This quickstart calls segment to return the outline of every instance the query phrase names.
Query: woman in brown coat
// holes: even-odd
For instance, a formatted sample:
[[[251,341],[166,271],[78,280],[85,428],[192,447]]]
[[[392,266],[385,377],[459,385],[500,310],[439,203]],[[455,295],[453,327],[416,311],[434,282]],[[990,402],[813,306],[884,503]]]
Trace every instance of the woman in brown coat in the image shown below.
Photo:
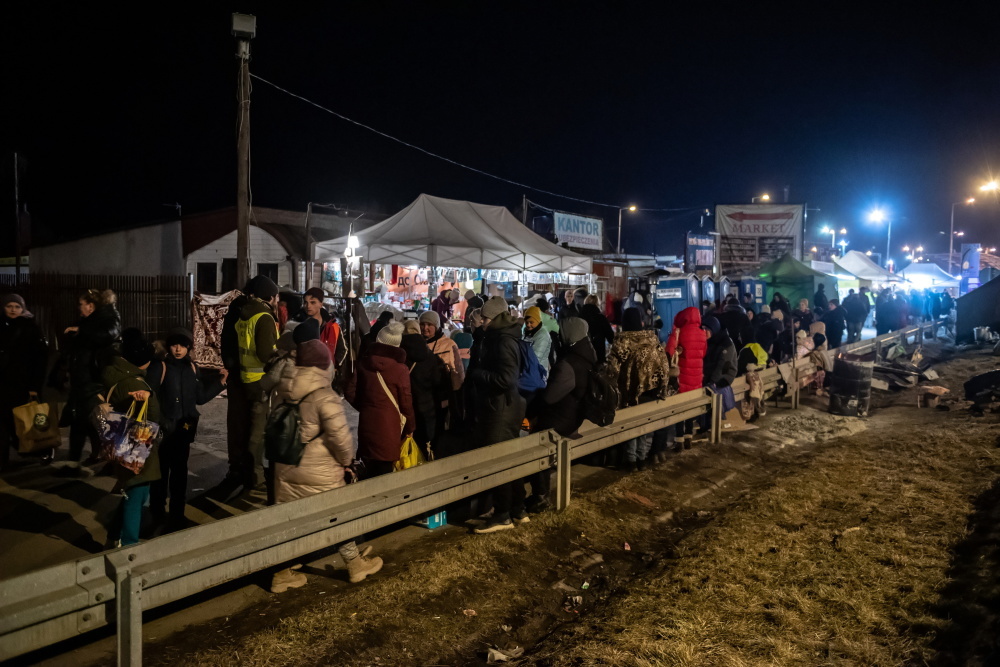
[[[400,458],[402,439],[415,431],[415,416],[413,412],[409,373],[405,351],[399,348],[404,330],[402,323],[394,322],[380,330],[376,342],[369,346],[365,357],[359,362],[355,373],[345,391],[346,400],[359,412],[358,437],[358,453],[365,465],[365,477],[373,477],[392,472],[394,463]]]
[[[302,458],[297,466],[275,463],[275,498],[277,503],[287,502],[345,486],[345,470],[353,461],[355,448],[339,396],[331,389],[332,359],[328,346],[319,340],[308,340],[298,345],[294,366],[285,367],[276,392],[279,402],[299,402],[300,437],[304,445]],[[347,565],[350,582],[356,583],[381,569],[383,562],[379,557],[367,557],[368,549],[359,553],[356,543],[352,540],[338,546],[338,550]],[[296,571],[300,565],[274,573],[270,591],[277,593],[306,584],[305,575]]]

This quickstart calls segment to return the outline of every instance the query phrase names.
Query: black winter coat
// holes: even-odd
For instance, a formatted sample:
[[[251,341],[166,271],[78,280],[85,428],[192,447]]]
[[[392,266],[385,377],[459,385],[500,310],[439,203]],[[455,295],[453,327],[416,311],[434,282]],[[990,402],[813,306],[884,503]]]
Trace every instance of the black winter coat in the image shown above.
[[[739,347],[754,341],[748,340],[743,340],[742,336],[746,328],[750,326],[750,321],[744,309],[740,306],[733,306],[731,305],[726,307],[723,313],[718,315],[718,319],[721,325],[728,333],[732,341]]]
[[[598,363],[604,363],[607,355],[607,345],[613,344],[614,332],[610,323],[597,306],[590,304],[585,304],[580,313],[580,317],[588,323],[588,336]]]
[[[73,417],[88,414],[93,400],[102,390],[102,366],[110,361],[114,351],[114,344],[121,335],[121,322],[119,314],[113,305],[106,305],[98,308],[90,315],[81,319],[78,323],[78,331],[69,338],[67,360],[70,383],[70,393],[63,423],[68,424]]]
[[[417,419],[425,419],[434,420],[438,403],[446,388],[450,393],[451,387],[450,376],[440,358],[430,351],[422,335],[418,334],[404,334],[400,347],[406,354],[406,365],[410,375],[411,393],[413,406]]]
[[[708,348],[704,361],[704,374],[703,381],[704,387],[713,384],[719,388],[731,385],[736,376],[737,368],[737,356],[735,347],[726,330],[721,328],[720,332],[708,339]]]
[[[3,379],[0,383],[0,403],[5,409],[26,403],[30,392],[40,393],[44,383],[47,364],[47,345],[41,331],[33,319],[22,316],[12,319],[0,314],[0,375]]]
[[[483,445],[489,445],[518,437],[526,408],[526,401],[518,392],[518,382],[521,364],[520,340],[521,328],[508,313],[501,313],[490,324],[484,335],[475,368],[471,364],[468,376],[474,383],[479,436]]]
[[[562,436],[568,436],[576,432],[582,424],[586,417],[582,400],[587,390],[590,372],[596,368],[598,360],[589,338],[584,338],[568,348],[567,352],[551,371],[548,388],[542,393],[538,406],[540,413],[537,425],[537,430],[553,429]]]
[[[169,435],[183,422],[190,424],[191,438],[193,438],[199,415],[197,407],[206,403],[222,391],[223,386],[218,375],[213,379],[206,378],[202,370],[195,365],[189,355],[180,361],[171,356],[164,360],[152,362],[146,372],[146,381],[157,394],[161,413],[161,425]]]
[[[842,336],[846,326],[846,319],[847,313],[843,307],[839,305],[831,310],[827,310],[820,319],[826,326],[826,334],[828,339],[838,339]]]

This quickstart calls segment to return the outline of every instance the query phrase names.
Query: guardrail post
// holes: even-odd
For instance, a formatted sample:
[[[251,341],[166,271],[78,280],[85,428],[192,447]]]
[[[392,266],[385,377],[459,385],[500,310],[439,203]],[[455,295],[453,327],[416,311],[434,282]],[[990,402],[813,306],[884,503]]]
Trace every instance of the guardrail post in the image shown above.
[[[721,443],[721,436],[723,417],[723,411],[722,396],[713,392],[710,410],[710,429],[709,440],[710,444],[717,444]]]
[[[556,499],[556,510],[562,510],[566,509],[570,501],[571,477],[570,442],[568,438],[560,438],[557,442],[556,465],[557,488]]]
[[[115,606],[117,657],[118,667],[141,667],[142,661],[142,582],[140,576],[134,575],[131,569],[135,554],[127,554],[117,550],[106,557],[114,573],[116,589]]]

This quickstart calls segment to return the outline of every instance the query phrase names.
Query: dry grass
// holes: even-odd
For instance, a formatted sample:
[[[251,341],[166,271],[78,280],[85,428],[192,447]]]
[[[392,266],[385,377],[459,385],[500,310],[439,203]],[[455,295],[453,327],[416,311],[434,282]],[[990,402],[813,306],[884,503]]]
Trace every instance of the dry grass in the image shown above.
[[[921,430],[921,438],[894,436],[885,432],[859,435],[826,447],[798,473],[778,479],[769,489],[747,498],[683,544],[680,561],[643,580],[590,621],[598,633],[571,645],[545,646],[534,659],[548,664],[671,665],[894,665],[932,660],[934,635],[949,623],[933,614],[946,580],[953,549],[965,536],[973,498],[995,480],[1000,460],[987,427],[966,427],[967,437],[955,437],[957,421]]]

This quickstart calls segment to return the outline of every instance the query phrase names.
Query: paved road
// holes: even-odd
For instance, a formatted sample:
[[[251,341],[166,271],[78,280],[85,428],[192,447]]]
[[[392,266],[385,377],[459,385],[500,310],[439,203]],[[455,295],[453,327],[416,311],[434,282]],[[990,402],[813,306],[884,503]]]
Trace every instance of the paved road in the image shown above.
[[[0,476],[0,544],[4,545],[0,559],[0,579],[102,551],[107,539],[107,526],[120,498],[109,494],[115,482],[111,477],[89,475],[81,480],[58,476],[67,452],[66,437],[52,466],[41,466],[33,459],[27,459],[24,465]],[[220,396],[202,407],[198,436],[190,451],[187,519],[200,524],[259,508],[245,501],[225,505],[203,497],[204,492],[220,482],[227,471],[226,438],[226,420],[227,398]],[[357,412],[344,402],[350,426],[356,434]]]

